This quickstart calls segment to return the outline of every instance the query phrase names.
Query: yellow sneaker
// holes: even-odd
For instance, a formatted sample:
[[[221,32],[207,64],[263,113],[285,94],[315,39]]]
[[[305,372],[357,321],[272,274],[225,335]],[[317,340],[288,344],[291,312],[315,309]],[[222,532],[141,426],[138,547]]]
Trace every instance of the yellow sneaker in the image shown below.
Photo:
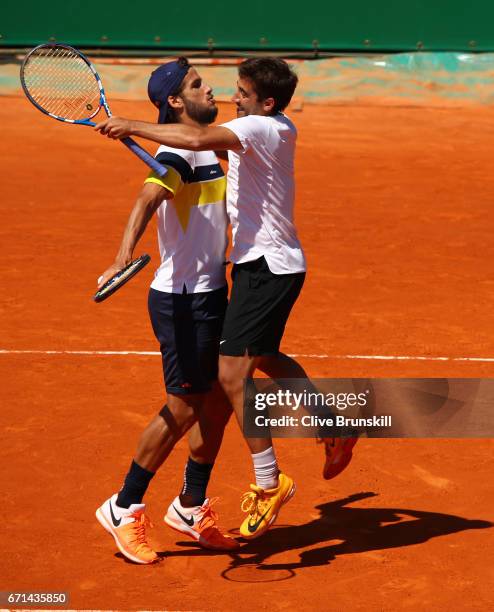
[[[148,564],[156,562],[159,558],[155,551],[148,544],[146,538],[146,527],[151,526],[149,521],[144,514],[145,504],[133,504],[127,509],[121,508],[116,505],[117,494],[104,502],[100,508],[96,511],[96,517],[105,530],[112,535],[119,550],[125,557],[134,562],[140,564]]]
[[[248,513],[248,515],[240,526],[240,532],[241,536],[247,539],[251,539],[256,538],[266,532],[276,519],[281,508],[285,504],[293,497],[296,487],[292,479],[284,474],[280,473],[278,487],[265,490],[253,484],[250,485],[251,490],[243,495],[241,505],[242,511]]]

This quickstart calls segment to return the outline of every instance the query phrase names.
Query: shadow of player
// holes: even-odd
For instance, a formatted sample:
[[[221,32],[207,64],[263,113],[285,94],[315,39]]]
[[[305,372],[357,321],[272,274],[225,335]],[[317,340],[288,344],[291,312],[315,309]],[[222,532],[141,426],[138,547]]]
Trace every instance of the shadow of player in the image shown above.
[[[348,505],[364,499],[377,496],[374,492],[366,492],[352,495],[343,499],[322,504],[316,507],[320,511],[321,516],[301,526],[280,526],[269,531],[261,539],[250,541],[235,554],[230,554],[232,559],[229,566],[221,575],[228,580],[229,573],[243,566],[256,566],[256,570],[273,571],[284,570],[290,572],[290,577],[295,576],[295,570],[326,565],[338,556],[413,545],[423,543],[434,537],[450,534],[469,529],[483,529],[492,527],[493,523],[483,520],[473,520],[447,514],[400,508],[355,508]],[[291,563],[278,563],[264,564],[269,558],[278,554],[308,547],[312,549],[300,551],[300,561]],[[340,542],[314,549],[312,546],[336,539]]]

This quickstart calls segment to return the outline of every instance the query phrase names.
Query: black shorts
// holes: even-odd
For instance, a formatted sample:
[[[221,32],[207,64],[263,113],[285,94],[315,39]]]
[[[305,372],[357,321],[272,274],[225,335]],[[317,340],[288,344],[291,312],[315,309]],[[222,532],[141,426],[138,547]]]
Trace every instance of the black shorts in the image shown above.
[[[211,383],[217,379],[219,342],[227,303],[228,287],[209,292],[186,294],[167,293],[150,289],[148,301],[149,312],[154,332],[159,342],[162,355],[164,379],[167,392],[181,395],[208,392],[211,388]]]
[[[289,314],[302,288],[305,278],[305,273],[281,274],[274,274],[270,271],[265,258],[262,257],[256,260],[240,264],[235,264],[232,271],[233,284],[220,342],[220,354],[227,356],[241,356],[247,353],[252,356],[277,355]]]

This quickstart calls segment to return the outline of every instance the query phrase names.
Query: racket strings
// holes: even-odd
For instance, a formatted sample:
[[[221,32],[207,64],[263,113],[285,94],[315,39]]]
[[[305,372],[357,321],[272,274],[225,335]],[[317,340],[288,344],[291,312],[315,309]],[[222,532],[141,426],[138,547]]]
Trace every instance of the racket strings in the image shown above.
[[[50,112],[59,116],[69,116],[76,119],[83,118],[88,116],[88,99],[87,93],[96,98],[96,107],[98,107],[99,97],[99,89],[91,72],[84,60],[67,49],[56,48],[48,50],[40,55],[36,68],[38,72],[33,70],[31,74],[34,91],[38,95],[37,102]]]
[[[73,111],[79,110],[73,99],[75,92],[76,94],[78,84],[75,80],[71,81],[67,79],[64,83],[64,90],[65,98],[55,98],[53,101],[53,90],[52,86],[53,82],[57,82],[57,88],[61,87],[58,84],[60,77],[60,66],[65,66],[60,64],[60,60],[64,61],[72,55],[68,50],[57,49],[53,54],[46,52],[43,57],[45,73],[36,74],[36,79],[33,79],[33,85],[36,84],[39,94],[38,102],[43,105],[49,106],[51,99],[56,106],[52,107],[54,114],[59,115],[64,105]]]
[[[68,50],[59,48],[52,51],[44,52],[41,68],[36,80],[37,91],[41,94],[37,101],[47,110],[58,116],[66,118],[81,119],[86,117],[99,108],[99,89],[90,68],[79,56]]]
[[[71,50],[60,46],[40,49],[37,53],[32,54],[25,66],[23,76],[25,85],[32,99],[47,112],[64,119],[75,120],[90,118],[99,112],[100,105],[100,89],[93,71],[83,58]]]

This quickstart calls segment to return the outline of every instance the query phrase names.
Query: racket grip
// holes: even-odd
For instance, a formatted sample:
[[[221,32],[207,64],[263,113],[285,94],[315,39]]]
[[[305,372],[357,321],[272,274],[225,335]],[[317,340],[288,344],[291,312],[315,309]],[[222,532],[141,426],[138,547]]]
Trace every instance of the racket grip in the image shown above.
[[[121,139],[121,141],[125,145],[137,156],[151,168],[155,172],[161,177],[165,176],[167,169],[162,165],[158,162],[146,151],[132,139],[129,137]]]

